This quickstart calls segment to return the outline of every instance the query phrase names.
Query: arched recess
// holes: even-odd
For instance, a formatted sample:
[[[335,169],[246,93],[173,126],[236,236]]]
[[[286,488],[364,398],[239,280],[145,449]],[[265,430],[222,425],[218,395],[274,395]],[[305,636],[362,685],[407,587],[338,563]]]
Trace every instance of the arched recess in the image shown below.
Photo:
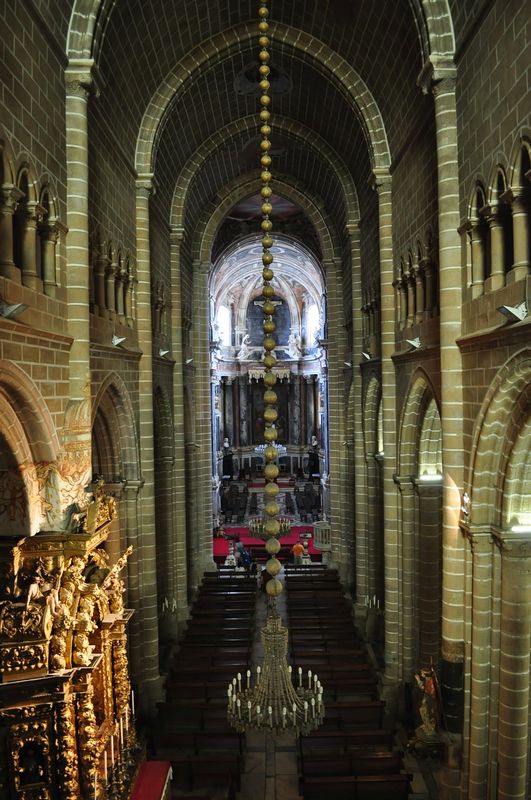
[[[441,637],[442,580],[442,432],[440,412],[433,388],[426,373],[419,369],[413,375],[403,412],[399,433],[400,536],[402,543],[402,588],[403,676],[406,682],[412,681],[414,671],[421,666],[429,666],[431,662],[437,664],[440,652]]]
[[[62,506],[59,488],[60,483],[58,462],[59,445],[52,419],[42,395],[26,373],[11,362],[0,360],[0,521],[3,533],[15,535],[33,535],[42,529],[57,530],[62,526]]]
[[[499,765],[498,777],[505,796],[526,796],[530,739],[528,702],[529,694],[531,587],[529,577],[531,545],[531,464],[529,443],[531,428],[531,347],[525,347],[513,356],[499,369],[486,394],[475,424],[469,476],[470,496],[468,526],[472,549],[474,588],[471,613],[472,618],[470,744],[471,765],[497,761]],[[504,793],[508,782],[512,785],[510,792]],[[493,537],[497,547],[492,546]]]
[[[113,521],[106,546],[112,561],[116,560],[131,541],[131,537],[136,535],[136,517],[131,517],[126,503],[128,485],[137,486],[140,477],[138,443],[134,413],[127,388],[121,377],[116,373],[110,373],[101,383],[95,395],[92,414],[92,439],[93,475],[103,478],[108,491],[114,494],[119,504],[119,513]],[[135,552],[129,561],[129,574],[141,554]]]
[[[363,407],[363,422],[365,483],[366,525],[364,532],[359,532],[365,539],[365,565],[360,559],[360,553],[357,559],[358,569],[365,569],[364,582],[367,588],[366,594],[372,599],[376,596],[378,603],[383,605],[385,595],[384,586],[384,538],[383,515],[383,482],[382,459],[380,433],[382,392],[380,379],[373,374],[367,385]]]
[[[184,555],[175,551],[173,531],[173,518],[172,499],[174,456],[174,441],[172,408],[166,393],[162,387],[155,385],[153,402],[154,420],[154,458],[155,480],[155,524],[156,528],[157,578],[158,597],[168,601],[168,607],[174,608],[177,594],[175,586],[177,564]]]
[[[488,390],[475,426],[469,479],[470,493],[470,522],[476,525],[501,527],[510,520],[502,513],[515,506],[510,496],[505,496],[505,488],[514,488],[517,484],[508,473],[508,465],[514,448],[527,421],[531,404],[531,348],[525,348],[511,358],[499,371]],[[513,462],[512,471],[517,463]]]

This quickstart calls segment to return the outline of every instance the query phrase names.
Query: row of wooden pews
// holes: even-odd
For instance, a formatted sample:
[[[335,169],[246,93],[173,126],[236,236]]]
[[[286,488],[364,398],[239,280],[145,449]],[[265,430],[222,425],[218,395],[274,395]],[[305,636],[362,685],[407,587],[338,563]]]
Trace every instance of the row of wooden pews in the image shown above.
[[[166,702],[160,705],[157,723],[153,738],[157,757],[172,762],[174,792],[193,792],[224,791],[229,798],[239,789],[243,761],[244,737],[227,724],[227,685],[237,673],[247,669],[251,662],[257,586],[256,580],[240,573],[222,574],[217,572],[205,574],[197,599],[193,605],[188,626],[166,680]]]
[[[383,727],[385,704],[378,699],[377,677],[370,662],[363,642],[354,627],[350,603],[343,593],[336,571],[314,564],[310,566],[286,566],[286,590],[290,632],[291,662],[294,668],[312,669],[324,686],[325,717],[323,725],[317,730],[299,740],[298,758],[300,794],[307,800],[386,800],[406,800],[410,789],[410,776],[404,773],[401,753],[394,748],[394,736]]]

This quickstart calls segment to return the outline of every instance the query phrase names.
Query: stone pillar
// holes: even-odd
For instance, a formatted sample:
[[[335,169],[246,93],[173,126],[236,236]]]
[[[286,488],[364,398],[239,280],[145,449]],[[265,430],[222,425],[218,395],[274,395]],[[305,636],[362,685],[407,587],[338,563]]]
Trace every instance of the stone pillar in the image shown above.
[[[194,519],[189,522],[192,526],[193,535],[196,539],[198,557],[193,564],[191,580],[194,587],[200,583],[205,569],[213,569],[212,534],[212,504],[211,475],[212,447],[210,389],[209,316],[209,293],[208,289],[210,264],[196,261],[193,265],[194,275],[193,298],[194,316],[192,333],[195,370],[194,382],[195,414],[195,430],[196,440],[192,458],[193,490],[195,497],[195,510]]]
[[[288,441],[291,444],[298,446],[302,444],[301,439],[301,380],[301,376],[297,374],[292,374],[291,378],[292,384],[291,399],[291,410],[290,429]]]
[[[530,238],[529,223],[529,213],[525,197],[522,193],[518,193],[512,192],[512,203],[511,203],[513,223],[513,241],[514,263],[513,267],[507,275],[507,281],[510,283],[524,278],[528,275],[530,270],[529,255],[529,242]]]
[[[498,800],[525,800],[528,796],[527,789],[528,771],[530,678],[529,664],[531,640],[531,536],[527,534],[502,534],[497,536],[502,555],[501,598],[500,683],[498,745]]]
[[[466,415],[463,408],[462,358],[457,342],[461,334],[462,287],[461,264],[461,246],[459,234],[459,189],[457,143],[457,120],[455,94],[455,65],[449,60],[441,60],[435,65],[428,61],[421,74],[420,82],[427,92],[431,87],[434,95],[437,144],[438,184],[440,334],[442,454],[443,468],[443,586],[441,686],[448,729],[454,733],[462,733],[463,696],[464,622],[464,576],[465,548],[459,526],[462,488],[464,483],[463,456],[463,420]]]
[[[435,316],[437,306],[435,292],[433,264],[429,258],[423,258],[420,263],[420,268],[423,270],[425,282],[424,297],[424,305],[425,311],[423,316],[427,319]]]
[[[406,325],[408,328],[414,324],[416,315],[415,306],[415,295],[416,293],[415,278],[412,271],[407,273],[407,303],[408,311]]]
[[[414,268],[415,290],[416,303],[415,322],[419,323],[423,321],[425,317],[425,296],[424,273],[421,263],[417,263]]]
[[[400,511],[399,515],[400,525],[400,581],[399,592],[402,599],[401,608],[401,677],[403,682],[411,682],[418,665],[418,619],[417,615],[418,601],[418,582],[416,529],[415,500],[414,485],[412,477],[407,475],[394,477],[400,492]]]
[[[317,435],[317,425],[315,415],[315,375],[305,377],[306,385],[306,398],[307,418],[306,439],[305,443],[309,443],[313,434]]]
[[[116,265],[109,259],[108,259],[105,271],[105,305],[107,310],[106,314],[109,319],[114,320],[116,316]]]
[[[42,277],[44,293],[48,296],[55,297],[57,288],[56,261],[56,251],[60,230],[60,226],[58,220],[49,220],[39,227],[41,242]]]
[[[499,207],[496,205],[484,210],[489,224],[490,234],[491,258],[491,274],[485,283],[485,292],[495,291],[505,285],[504,248],[504,233],[499,214]]]
[[[235,439],[235,428],[236,420],[234,412],[234,407],[233,386],[234,380],[232,376],[225,378],[224,385],[224,436],[228,437],[232,446]]]
[[[24,221],[24,225],[22,245],[22,284],[34,290],[42,290],[42,282],[37,270],[37,247],[38,225],[46,210],[36,202],[28,202],[26,205],[26,213]]]
[[[407,326],[408,322],[409,315],[408,306],[408,285],[406,277],[402,275],[399,281],[400,296],[401,300],[400,306],[401,312],[399,329],[403,330]]]
[[[155,705],[160,696],[160,679],[158,667],[158,611],[154,479],[153,396],[152,341],[149,218],[149,200],[152,188],[152,175],[140,175],[136,183],[136,240],[139,283],[138,312],[138,339],[142,354],[138,366],[139,396],[139,444],[141,471],[144,484],[141,492],[139,513],[140,547],[138,554],[140,577],[140,604],[136,611],[139,618],[143,653],[140,678],[140,698],[146,713],[152,713]]]
[[[482,240],[478,224],[472,225],[469,232],[471,244],[472,272],[471,294],[473,299],[484,294],[484,257]]]
[[[240,375],[238,380],[239,386],[239,403],[240,411],[239,420],[240,424],[239,433],[239,441],[240,447],[244,447],[248,445],[249,441],[248,432],[248,413],[249,411],[247,399],[247,381],[246,376]]]
[[[127,273],[123,265],[120,263],[116,273],[116,283],[115,287],[116,297],[116,309],[119,322],[125,325],[126,321],[125,310],[125,286],[127,278]]]
[[[493,545],[490,526],[475,529],[471,526],[467,533],[471,548],[472,558],[472,594],[470,693],[470,716],[468,770],[468,800],[484,800],[488,795],[489,751],[490,683],[490,657],[492,618],[492,577]]]
[[[95,304],[100,317],[107,317],[106,305],[105,276],[110,264],[109,258],[103,247],[102,247],[95,257],[94,266],[94,286]]]
[[[0,189],[0,276],[5,277],[18,283],[21,281],[21,274],[19,269],[14,262],[13,237],[13,216],[19,201],[25,194],[14,186],[5,186]]]
[[[396,709],[397,699],[396,692],[401,672],[400,657],[401,653],[400,634],[400,563],[397,516],[398,510],[397,490],[393,478],[396,473],[396,378],[392,358],[395,348],[394,302],[393,281],[392,203],[391,178],[386,170],[375,174],[375,183],[379,198],[379,248],[381,289],[382,393],[382,405],[383,427],[385,431],[385,450],[383,462],[383,477],[385,592],[385,643],[386,661],[384,694],[389,704],[391,713]]]

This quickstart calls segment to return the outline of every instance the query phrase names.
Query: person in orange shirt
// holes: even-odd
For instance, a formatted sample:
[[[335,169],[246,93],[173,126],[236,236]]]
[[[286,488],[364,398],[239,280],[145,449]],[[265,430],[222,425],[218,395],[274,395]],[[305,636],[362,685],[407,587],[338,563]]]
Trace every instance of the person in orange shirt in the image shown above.
[[[299,541],[292,546],[291,552],[294,558],[294,565],[302,565],[302,558],[304,551],[304,545]]]

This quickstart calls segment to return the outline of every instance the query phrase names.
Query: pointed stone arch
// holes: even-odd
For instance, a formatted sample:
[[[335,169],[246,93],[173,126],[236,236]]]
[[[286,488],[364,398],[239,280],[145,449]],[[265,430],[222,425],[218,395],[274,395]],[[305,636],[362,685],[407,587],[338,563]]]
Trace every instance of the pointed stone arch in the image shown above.
[[[111,373],[103,380],[95,394],[92,412],[92,424],[96,457],[102,461],[99,466],[105,469],[103,476],[106,481],[111,482],[118,480],[139,480],[139,459],[138,440],[133,407],[126,385],[117,373]]]
[[[531,412],[531,348],[525,348],[510,359],[498,372],[487,392],[475,425],[469,475],[470,497],[470,520],[476,525],[492,525],[500,527],[509,520],[503,518],[503,511],[512,508],[508,498],[503,498],[506,486],[514,488],[518,484],[508,471],[515,444],[521,455],[521,443],[519,439]]]

